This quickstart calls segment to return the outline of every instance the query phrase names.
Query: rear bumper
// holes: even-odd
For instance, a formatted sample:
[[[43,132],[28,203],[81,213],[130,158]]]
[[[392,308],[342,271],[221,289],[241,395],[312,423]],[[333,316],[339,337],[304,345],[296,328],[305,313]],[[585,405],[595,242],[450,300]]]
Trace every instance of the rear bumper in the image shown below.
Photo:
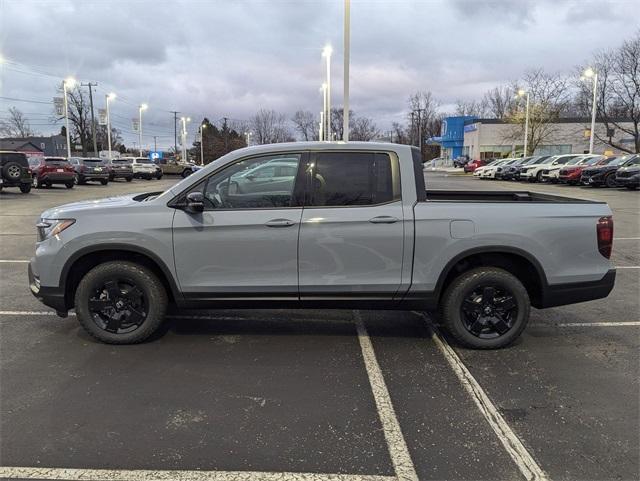
[[[57,287],[45,287],[40,285],[40,281],[37,275],[34,274],[32,266],[34,259],[32,258],[28,266],[28,274],[29,286],[32,293],[37,299],[45,305],[54,309],[60,315],[66,316],[68,310],[66,306],[64,289]]]
[[[615,285],[616,269],[611,269],[605,274],[603,278],[597,281],[563,284],[548,285],[543,288],[542,295],[539,305],[533,305],[537,308],[545,308],[571,304],[599,299],[607,297]]]
[[[97,179],[101,180],[104,179],[108,179],[110,175],[109,172],[104,171],[106,172],[92,172],[80,173],[79,176],[82,179],[90,180]]]
[[[47,173],[40,176],[38,178],[39,181],[45,183],[53,183],[51,184],[59,183],[63,183],[72,182],[74,179],[74,174],[69,172],[70,173]]]

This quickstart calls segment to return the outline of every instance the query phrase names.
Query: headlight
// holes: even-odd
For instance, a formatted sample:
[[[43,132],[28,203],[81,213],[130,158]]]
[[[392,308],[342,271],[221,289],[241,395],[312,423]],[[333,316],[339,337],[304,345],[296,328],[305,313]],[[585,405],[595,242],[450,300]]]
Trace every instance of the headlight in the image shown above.
[[[51,237],[58,235],[69,227],[75,223],[75,219],[41,219],[39,223],[36,224],[38,235],[38,242],[43,241]]]

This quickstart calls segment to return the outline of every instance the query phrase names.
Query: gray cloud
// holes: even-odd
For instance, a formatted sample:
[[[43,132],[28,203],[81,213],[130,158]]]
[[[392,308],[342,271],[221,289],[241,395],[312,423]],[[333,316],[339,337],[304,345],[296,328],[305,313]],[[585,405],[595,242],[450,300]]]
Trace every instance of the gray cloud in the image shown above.
[[[124,130],[129,144],[133,139],[130,123],[140,102],[150,103],[145,118],[149,143],[156,134],[163,146],[174,143],[170,110],[178,110],[194,118],[192,132],[200,117],[247,119],[259,108],[273,108],[290,114],[300,108],[319,112],[322,103],[318,89],[324,73],[320,50],[327,41],[334,45],[333,72],[333,105],[342,103],[342,2],[245,1],[225,2],[149,0],[123,1],[80,0],[34,1],[6,0],[0,3],[0,54],[18,63],[2,68],[2,96],[49,101],[60,79],[70,74],[99,83],[97,102],[100,107],[106,92],[113,90],[119,95],[112,108],[116,125]],[[356,112],[373,117],[383,129],[403,117],[408,95],[417,89],[431,90],[442,104],[453,104],[457,98],[476,99],[488,88],[520,77],[528,68],[539,67],[569,74],[595,50],[614,46],[637,29],[635,1],[599,1],[583,7],[581,2],[565,0],[422,1],[404,2],[352,1],[352,26],[351,105]],[[41,119],[51,108],[41,104],[15,103],[33,119]],[[595,28],[591,18],[607,18],[606,28]],[[7,109],[14,103],[1,103],[0,114]]]

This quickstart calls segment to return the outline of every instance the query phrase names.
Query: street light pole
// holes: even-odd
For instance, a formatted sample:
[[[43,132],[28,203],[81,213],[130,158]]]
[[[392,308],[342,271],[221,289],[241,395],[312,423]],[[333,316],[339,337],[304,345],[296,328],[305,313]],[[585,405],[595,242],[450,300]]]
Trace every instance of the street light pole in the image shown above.
[[[325,119],[326,125],[325,136],[327,140],[331,140],[331,78],[330,71],[332,48],[329,44],[323,50],[322,56],[326,58],[326,109]]]
[[[68,158],[72,157],[71,156],[70,131],[69,125],[68,102],[68,88],[73,88],[76,80],[71,77],[69,77],[63,81],[64,104],[65,112],[66,136]]]
[[[593,88],[592,86],[593,93],[592,106],[591,127],[590,134],[589,153],[593,155],[594,141],[594,136],[596,116],[597,106],[596,108],[597,96],[597,72],[592,68],[588,68],[584,73],[581,79],[589,78],[593,77]]]
[[[200,140],[201,160],[201,165],[204,165],[204,151],[203,147],[204,141],[204,132],[205,124],[201,124],[200,129]]]
[[[109,104],[111,100],[115,99],[116,95],[115,93],[110,93],[105,96],[106,104],[106,113],[107,127],[108,149],[108,157],[110,161],[112,158],[112,153],[111,134],[110,113],[110,109]]]
[[[344,97],[343,104],[343,140],[348,143],[349,139],[349,78],[350,56],[350,0],[345,0],[344,7],[344,37],[343,41],[344,45],[344,68],[343,93]]]
[[[529,113],[530,98],[530,94],[522,89],[519,89],[516,96],[518,99],[526,94],[525,122],[524,139],[523,154],[523,158],[527,156],[528,138]]]
[[[323,122],[322,134],[320,140],[327,140],[329,128],[328,129],[329,124],[327,120],[328,116],[327,103],[328,97],[327,95],[328,87],[326,82],[322,84],[321,90],[323,95],[323,113],[321,121]]]
[[[147,109],[148,108],[147,104],[142,103],[139,107],[139,127],[138,125],[139,131],[139,153],[141,158],[143,155],[143,149],[142,140],[143,134],[142,129],[143,131],[142,124],[142,111]]]
[[[319,140],[321,141],[323,140],[324,128],[324,110],[320,112],[319,132]]]

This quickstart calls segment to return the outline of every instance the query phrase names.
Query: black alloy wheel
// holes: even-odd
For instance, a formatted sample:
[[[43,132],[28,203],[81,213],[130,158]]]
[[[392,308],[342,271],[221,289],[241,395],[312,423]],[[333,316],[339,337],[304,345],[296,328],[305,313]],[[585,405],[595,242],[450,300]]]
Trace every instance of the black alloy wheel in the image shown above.
[[[149,302],[144,293],[137,285],[135,281],[129,278],[115,277],[107,280],[94,290],[93,294],[88,303],[89,311],[95,324],[104,331],[115,334],[121,334],[133,332],[141,326],[147,318]]]
[[[482,339],[492,339],[506,334],[513,326],[518,312],[518,308],[513,293],[506,288],[495,285],[486,285],[472,290],[464,299],[460,313],[465,328],[473,335]]]
[[[605,182],[606,186],[610,188],[617,187],[617,183],[615,177],[615,172],[614,174],[610,174],[606,177]]]

